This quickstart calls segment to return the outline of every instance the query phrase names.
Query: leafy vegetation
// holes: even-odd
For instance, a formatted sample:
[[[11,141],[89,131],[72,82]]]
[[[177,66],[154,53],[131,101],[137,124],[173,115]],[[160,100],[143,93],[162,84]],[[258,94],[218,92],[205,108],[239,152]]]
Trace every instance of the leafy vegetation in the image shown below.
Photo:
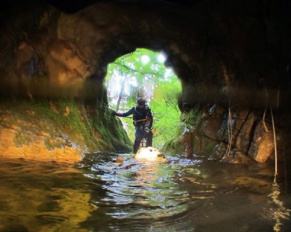
[[[181,85],[179,80],[173,71],[164,66],[165,57],[162,54],[145,49],[137,49],[136,51],[121,57],[109,65],[106,80],[106,84],[108,92],[108,96],[109,106],[115,110],[126,111],[136,104],[136,99],[141,96],[146,98],[154,116],[153,132],[154,132],[153,146],[160,149],[164,144],[167,141],[172,137],[175,130],[180,121],[180,112],[177,105],[177,100],[181,90]],[[134,141],[134,127],[131,118],[121,118],[121,119],[130,139]]]
[[[180,123],[176,125],[176,127],[171,138],[167,140],[163,147],[164,150],[171,153],[178,153],[185,150],[180,140],[186,132],[192,132],[192,133],[196,130],[199,123],[201,119],[203,113],[199,108],[198,106],[188,112],[183,112],[181,115],[180,119]]]

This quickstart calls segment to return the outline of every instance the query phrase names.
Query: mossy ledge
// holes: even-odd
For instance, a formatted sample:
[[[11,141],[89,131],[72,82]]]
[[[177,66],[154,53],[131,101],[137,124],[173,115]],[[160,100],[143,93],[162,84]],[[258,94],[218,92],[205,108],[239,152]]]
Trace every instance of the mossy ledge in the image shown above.
[[[110,110],[100,104],[96,107],[77,102],[73,100],[31,100],[25,101],[21,100],[7,101],[0,102],[0,134],[1,138],[0,145],[0,155],[8,157],[64,162],[77,162],[84,157],[84,153],[99,151],[108,151],[129,152],[131,148],[131,142],[123,129],[120,121],[112,116]]]

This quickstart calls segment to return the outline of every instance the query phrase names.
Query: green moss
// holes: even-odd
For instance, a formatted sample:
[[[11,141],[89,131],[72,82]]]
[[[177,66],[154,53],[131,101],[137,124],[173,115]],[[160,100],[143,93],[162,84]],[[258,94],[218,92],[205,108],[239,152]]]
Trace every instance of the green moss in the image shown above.
[[[184,146],[180,141],[186,131],[194,132],[198,129],[203,113],[204,112],[198,108],[200,107],[197,107],[188,112],[183,112],[181,115],[181,122],[176,129],[171,140],[170,140],[162,147],[162,151],[164,152],[175,153],[180,153],[186,150]]]
[[[52,150],[56,148],[62,148],[64,146],[64,142],[63,141],[50,138],[46,138],[44,141],[45,145],[47,150]]]
[[[205,154],[209,154],[206,156],[210,156],[210,155],[217,144],[217,141],[211,139],[204,136],[200,136],[199,139],[199,141],[194,141],[194,150],[196,155],[199,155],[204,156]]]
[[[51,138],[44,141],[48,149],[52,149],[56,147],[61,147],[65,144],[67,140],[90,151],[103,150],[130,151],[132,145],[120,122],[116,118],[112,116],[110,111],[103,105],[98,106],[94,111],[92,106],[88,107],[91,109],[85,109],[84,104],[71,100],[56,100],[52,101],[43,99],[19,102],[21,101],[10,102],[5,104],[1,103],[1,108],[10,111],[16,119],[20,119],[26,123],[11,122],[12,123],[20,127],[23,133],[18,133],[15,137],[15,145],[20,146],[23,144],[28,144],[31,140],[26,136],[27,132],[32,131],[34,132],[41,131],[48,133]]]
[[[187,112],[183,112],[181,115],[181,120],[185,125],[188,128],[194,130],[200,122],[201,118],[203,114],[203,112],[198,106],[194,108],[191,111]]]
[[[106,143],[108,147],[108,149],[112,150],[125,151],[130,151],[131,149],[132,144],[127,135],[124,129],[120,120],[114,116],[112,115],[112,111],[111,111],[105,106],[100,105],[96,110],[93,118],[94,124],[94,128],[101,134],[103,139]]]
[[[17,147],[21,147],[23,145],[29,145],[32,141],[31,137],[26,133],[24,132],[17,132],[14,137],[14,145]]]
[[[91,147],[90,141],[94,137],[90,133],[88,126],[81,120],[81,113],[77,104],[72,101],[64,101],[50,102],[43,101],[39,102],[31,102],[31,108],[35,113],[35,117],[43,120],[44,124],[46,128],[42,128],[46,131],[53,135],[59,136],[63,134],[66,134],[70,136],[70,140],[78,144],[83,142],[86,146]]]
[[[172,139],[165,143],[161,150],[164,152],[175,154],[183,152],[185,149],[182,145],[180,141],[180,140],[184,133],[184,124],[180,123],[182,124],[179,124],[176,130],[173,135]]]

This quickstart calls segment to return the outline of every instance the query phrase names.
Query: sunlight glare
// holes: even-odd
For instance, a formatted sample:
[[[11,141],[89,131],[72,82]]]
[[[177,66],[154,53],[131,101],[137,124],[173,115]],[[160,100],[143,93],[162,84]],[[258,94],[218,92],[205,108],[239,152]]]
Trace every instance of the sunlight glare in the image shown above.
[[[148,161],[166,161],[165,157],[160,151],[155,148],[151,147],[144,147],[140,148],[134,157],[137,160],[143,161],[141,160]]]
[[[150,60],[149,56],[147,55],[143,55],[141,58],[143,64],[147,64]]]
[[[165,77],[166,78],[167,78],[173,75],[173,70],[170,68],[166,68]]]
[[[137,77],[131,77],[129,80],[129,84],[135,87],[139,85],[138,84],[136,78]]]
[[[160,53],[158,56],[158,60],[160,63],[164,63],[166,59],[166,56],[164,54]]]

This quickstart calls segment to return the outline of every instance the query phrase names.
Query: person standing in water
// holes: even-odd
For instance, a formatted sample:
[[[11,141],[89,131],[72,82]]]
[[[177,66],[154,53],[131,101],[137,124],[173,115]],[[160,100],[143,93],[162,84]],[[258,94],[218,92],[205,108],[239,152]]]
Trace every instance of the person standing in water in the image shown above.
[[[145,136],[146,140],[146,145],[147,147],[152,146],[152,140],[153,134],[151,130],[152,128],[153,122],[153,118],[151,110],[146,103],[146,100],[141,97],[137,99],[137,106],[133,107],[129,110],[126,112],[122,113],[114,111],[113,112],[114,115],[120,117],[126,117],[130,115],[133,115],[133,123],[135,127],[135,139],[133,147],[133,151],[135,155],[140,146],[141,141]]]

